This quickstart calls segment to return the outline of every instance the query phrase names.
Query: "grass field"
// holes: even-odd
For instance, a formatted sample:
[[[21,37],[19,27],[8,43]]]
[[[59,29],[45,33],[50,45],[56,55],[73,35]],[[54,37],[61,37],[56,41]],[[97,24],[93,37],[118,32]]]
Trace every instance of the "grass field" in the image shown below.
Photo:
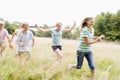
[[[18,58],[14,56],[15,54],[15,49],[13,50],[7,48],[5,52],[5,58],[1,59],[0,60],[0,80],[91,80],[90,77],[90,73],[88,65],[86,60],[84,60],[84,64],[82,68],[83,69],[77,70],[75,69],[71,72],[69,71],[68,66],[70,64],[75,64],[76,62],[76,52],[79,42],[78,40],[63,40],[63,49],[64,57],[62,61],[56,62],[55,60],[56,56],[53,52],[50,46],[51,40],[52,39],[46,38],[35,38],[35,45],[32,50],[31,55],[32,56],[28,63],[26,63],[26,66],[22,67],[21,68],[18,64]],[[96,66],[96,80],[120,80],[120,44],[110,43],[105,42],[102,42],[92,45],[93,49],[94,58]]]

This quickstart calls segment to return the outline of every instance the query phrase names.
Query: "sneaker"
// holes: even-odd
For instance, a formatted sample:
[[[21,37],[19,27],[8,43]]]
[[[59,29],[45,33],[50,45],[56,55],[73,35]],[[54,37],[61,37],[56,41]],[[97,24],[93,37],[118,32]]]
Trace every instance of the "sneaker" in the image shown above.
[[[71,64],[70,65],[69,63],[68,68],[71,72],[74,67],[75,69],[75,65]]]
[[[1,55],[0,53],[0,57],[3,58],[5,57],[5,54],[3,52]]]

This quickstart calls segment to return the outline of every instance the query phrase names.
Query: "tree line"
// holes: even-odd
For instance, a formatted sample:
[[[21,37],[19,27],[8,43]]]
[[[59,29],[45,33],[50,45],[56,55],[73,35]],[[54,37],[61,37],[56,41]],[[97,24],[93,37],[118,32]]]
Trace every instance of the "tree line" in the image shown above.
[[[0,21],[4,21],[5,22],[4,27],[8,30],[9,34],[12,34],[15,30],[16,29],[20,29],[20,27],[22,23],[17,21],[15,21],[11,23],[9,21],[5,20],[2,18],[0,18]],[[77,39],[80,33],[78,28],[76,28],[74,33],[68,33],[64,32],[63,34],[63,38],[66,39]],[[35,31],[31,29],[30,29],[33,33],[35,36],[42,37],[51,37],[51,33],[50,32],[44,33],[39,31]],[[50,27],[45,24],[42,26],[42,28],[47,29],[48,28],[52,28],[52,26],[50,26]],[[34,26],[29,26],[32,28],[34,28]],[[69,26],[64,27],[67,28],[69,28]]]
[[[106,13],[102,13],[96,16],[95,21],[95,26],[94,24],[95,31],[95,35],[98,36],[102,34],[106,35],[106,40],[111,41],[119,41],[120,43],[120,10],[118,10],[117,13],[112,13],[108,12]]]
[[[119,41],[120,43],[120,10],[118,10],[117,13],[112,13],[108,12],[106,13],[102,12],[102,13],[96,16],[95,21],[95,26],[94,24],[95,32],[95,36],[101,36],[99,35],[103,34],[107,37],[105,39],[108,41]],[[13,30],[20,28],[21,22],[15,21],[11,23],[10,22],[5,20],[1,18],[0,19],[0,20],[5,22],[5,25],[4,25],[6,29],[7,29],[10,34],[11,34],[15,31]],[[64,31],[63,35],[63,38],[68,39],[79,39],[80,34],[79,27],[77,29],[76,27],[74,33],[65,33]],[[35,31],[31,30],[35,36],[42,37],[51,37],[51,33],[47,32],[48,33],[43,33],[39,31]],[[49,28],[46,24],[41,27],[43,28]],[[71,26],[66,26],[66,28],[68,28]]]

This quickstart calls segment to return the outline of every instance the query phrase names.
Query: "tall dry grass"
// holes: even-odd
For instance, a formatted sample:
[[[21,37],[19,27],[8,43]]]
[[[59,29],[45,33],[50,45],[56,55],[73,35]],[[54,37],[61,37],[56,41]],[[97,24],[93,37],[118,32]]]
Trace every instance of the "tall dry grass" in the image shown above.
[[[82,68],[83,69],[78,70],[74,69],[71,73],[68,68],[68,64],[75,64],[76,62],[76,51],[79,44],[79,41],[77,40],[63,40],[63,51],[64,57],[62,61],[55,61],[56,56],[53,52],[50,46],[51,40],[52,39],[46,38],[35,38],[35,45],[31,53],[31,58],[26,64],[26,66],[22,67],[19,66],[17,57],[14,57],[15,53],[15,48],[14,50],[10,50],[9,48],[6,49],[5,54],[5,58],[1,59],[0,60],[0,80],[90,80],[90,73],[89,68],[87,64],[87,62],[84,58],[84,64]],[[100,42],[102,43],[99,43],[92,45],[93,49],[93,53],[96,66],[96,80],[120,80],[120,45],[118,44],[104,42]]]

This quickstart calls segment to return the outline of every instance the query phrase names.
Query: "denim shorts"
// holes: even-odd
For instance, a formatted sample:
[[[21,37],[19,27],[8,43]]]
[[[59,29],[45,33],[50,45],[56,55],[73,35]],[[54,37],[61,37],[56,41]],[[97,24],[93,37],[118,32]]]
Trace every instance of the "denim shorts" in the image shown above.
[[[88,63],[90,69],[93,70],[95,69],[93,57],[92,52],[80,52],[78,49],[77,54],[77,63],[76,67],[77,69],[81,69],[83,64],[84,58],[85,57],[87,59]]]

